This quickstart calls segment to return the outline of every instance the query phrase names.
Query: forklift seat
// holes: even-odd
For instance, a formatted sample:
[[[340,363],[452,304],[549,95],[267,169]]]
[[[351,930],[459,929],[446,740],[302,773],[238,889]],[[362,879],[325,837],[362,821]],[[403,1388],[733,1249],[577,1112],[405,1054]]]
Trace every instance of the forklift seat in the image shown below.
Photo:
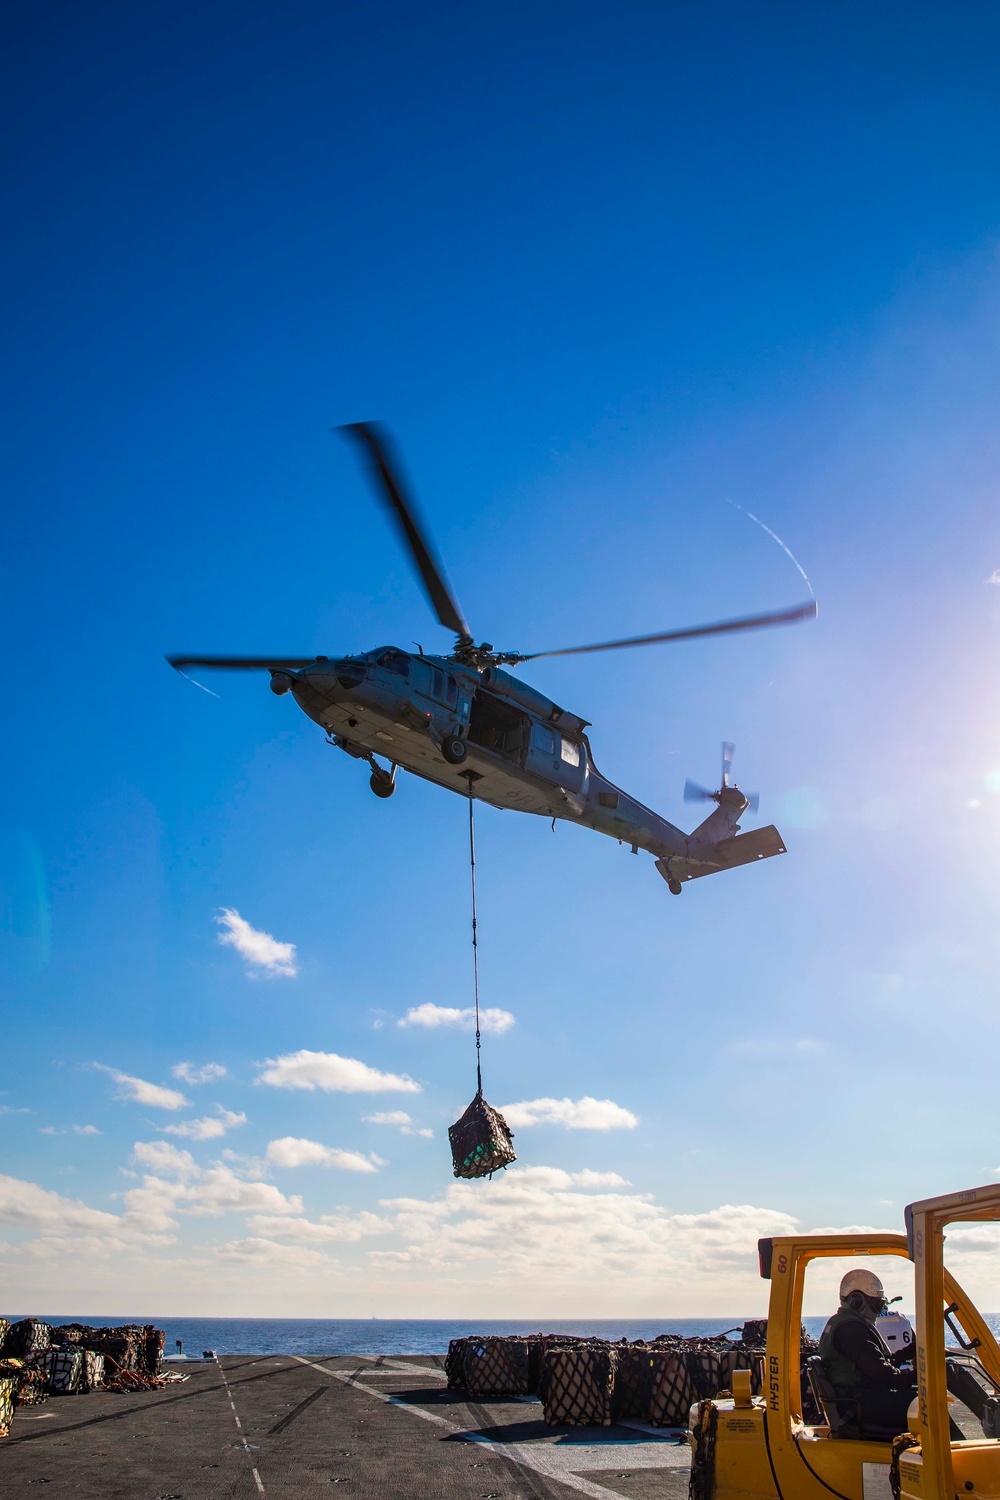
[[[887,1428],[863,1421],[860,1401],[856,1398],[839,1396],[830,1380],[820,1355],[813,1355],[806,1359],[805,1367],[810,1386],[817,1405],[824,1415],[833,1438],[891,1442],[898,1434],[895,1428]]]

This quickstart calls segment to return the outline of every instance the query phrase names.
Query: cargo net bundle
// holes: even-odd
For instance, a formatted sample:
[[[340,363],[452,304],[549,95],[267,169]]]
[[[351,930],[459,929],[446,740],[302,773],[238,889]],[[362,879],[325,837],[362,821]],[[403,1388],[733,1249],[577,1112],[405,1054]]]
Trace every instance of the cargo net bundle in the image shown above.
[[[459,1119],[448,1131],[455,1177],[470,1179],[492,1176],[493,1172],[511,1164],[516,1158],[512,1145],[512,1134],[502,1114],[485,1101],[480,1088],[473,1100]]]
[[[118,1392],[160,1389],[165,1383],[161,1371],[165,1334],[151,1325],[125,1325],[114,1327],[94,1327],[76,1323],[54,1327],[37,1319],[24,1319],[14,1324],[0,1318],[0,1437],[7,1435],[15,1407],[43,1403],[49,1395],[84,1394],[101,1388]]]
[[[649,1342],[550,1335],[464,1337],[450,1341],[445,1367],[449,1388],[466,1390],[471,1397],[539,1395],[548,1425],[609,1425],[620,1420],[640,1420],[661,1428],[686,1428],[695,1402],[729,1394],[736,1370],[749,1370],[753,1395],[761,1392],[766,1340],[766,1321],[753,1319],[736,1339],[731,1333],[696,1338],[666,1333]],[[803,1354],[814,1352],[816,1345],[802,1330]]]

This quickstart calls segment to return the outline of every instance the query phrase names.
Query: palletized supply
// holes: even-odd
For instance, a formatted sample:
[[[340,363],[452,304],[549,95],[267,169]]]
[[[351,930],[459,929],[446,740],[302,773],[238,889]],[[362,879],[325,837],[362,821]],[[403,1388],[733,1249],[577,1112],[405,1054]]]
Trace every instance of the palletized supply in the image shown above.
[[[14,1414],[17,1384],[15,1378],[9,1375],[0,1375],[0,1437],[6,1437],[9,1433]]]
[[[718,1350],[710,1347],[704,1347],[697,1349],[689,1349],[684,1352],[683,1359],[695,1393],[695,1398],[699,1400],[714,1397],[720,1388],[720,1356]]]
[[[136,1342],[129,1329],[125,1327],[96,1330],[93,1340],[88,1340],[90,1347],[103,1354],[110,1365],[119,1371],[134,1372],[137,1366],[137,1355]]]
[[[90,1349],[81,1349],[81,1370],[79,1390],[83,1393],[88,1393],[102,1387],[104,1382],[104,1356]]]
[[[64,1346],[40,1351],[31,1357],[31,1362],[35,1368],[44,1372],[47,1391],[53,1394],[68,1394],[76,1392],[79,1388],[83,1361],[81,1350],[72,1346]]]
[[[165,1338],[165,1332],[161,1329],[157,1329],[152,1325],[145,1325],[142,1331],[143,1335],[142,1346],[142,1368],[147,1377],[155,1380],[161,1372],[162,1360]]]
[[[492,1176],[493,1172],[510,1164],[517,1159],[512,1146],[512,1134],[502,1115],[484,1100],[479,1090],[473,1100],[458,1121],[448,1129],[453,1158],[453,1169],[455,1177],[472,1179]]]
[[[465,1388],[471,1396],[510,1395],[528,1394],[529,1376],[528,1343],[526,1339],[486,1337],[480,1339],[466,1338],[463,1358],[463,1372]]]
[[[613,1401],[613,1413],[615,1420],[626,1418],[648,1418],[656,1360],[654,1355],[648,1348],[641,1346],[617,1349]]]
[[[573,1425],[610,1425],[612,1420],[612,1398],[614,1378],[615,1355],[609,1347],[592,1347],[548,1350],[543,1357],[545,1380],[544,1415],[547,1424],[567,1423]]]
[[[737,1346],[729,1350],[723,1351],[720,1356],[719,1383],[719,1390],[732,1390],[732,1378],[736,1370],[747,1369],[751,1371],[751,1394],[759,1394],[761,1386],[761,1373],[763,1357],[742,1346]]]
[[[83,1343],[87,1334],[92,1334],[96,1331],[91,1326],[73,1323],[75,1324],[52,1326],[51,1331],[51,1342],[58,1345]]]
[[[0,1378],[11,1378],[15,1381],[16,1401],[18,1405],[42,1404],[47,1400],[47,1396],[44,1371],[26,1363],[21,1358],[0,1358]]]
[[[660,1427],[687,1427],[690,1409],[695,1397],[694,1388],[681,1351],[665,1349],[653,1352],[654,1367],[652,1375],[649,1416],[650,1425]]]
[[[766,1346],[767,1330],[767,1319],[754,1319],[744,1323],[742,1331],[742,1343],[762,1347]]]
[[[2,1351],[4,1355],[22,1358],[48,1348],[51,1342],[51,1330],[49,1325],[37,1319],[23,1319],[12,1325],[4,1341]]]
[[[448,1388],[455,1389],[464,1387],[464,1348],[466,1340],[462,1338],[450,1340],[445,1365]]]

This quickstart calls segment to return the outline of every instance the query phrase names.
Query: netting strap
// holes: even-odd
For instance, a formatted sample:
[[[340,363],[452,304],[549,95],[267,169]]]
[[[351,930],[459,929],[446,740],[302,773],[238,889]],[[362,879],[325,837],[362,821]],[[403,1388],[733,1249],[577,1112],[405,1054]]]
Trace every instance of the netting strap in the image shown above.
[[[476,1060],[477,1068],[477,1093],[482,1094],[481,1059],[481,1041],[479,999],[476,884],[476,869],[474,823],[474,800],[473,781],[470,774],[469,781],[469,828],[472,908],[472,941],[474,976]]]

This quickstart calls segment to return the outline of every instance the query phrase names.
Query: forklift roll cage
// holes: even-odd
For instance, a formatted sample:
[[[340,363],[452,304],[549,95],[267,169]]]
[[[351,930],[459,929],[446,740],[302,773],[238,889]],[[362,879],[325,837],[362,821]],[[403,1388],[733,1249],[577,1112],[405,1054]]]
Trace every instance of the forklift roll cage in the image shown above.
[[[962,1350],[972,1354],[1000,1392],[1000,1349],[988,1325],[943,1263],[944,1228],[950,1223],[1000,1222],[1000,1185],[992,1185],[912,1203],[905,1211],[906,1235],[878,1234],[776,1237],[759,1241],[761,1275],[771,1281],[765,1368],[760,1398],[753,1405],[762,1417],[766,1467],[757,1462],[748,1419],[735,1421],[748,1399],[721,1404],[714,1479],[718,1500],[729,1489],[744,1496],[765,1494],[787,1500],[869,1500],[888,1495],[889,1442],[831,1437],[828,1427],[808,1427],[802,1416],[800,1331],[805,1274],[810,1262],[821,1258],[895,1256],[911,1259],[915,1268],[915,1354],[919,1415],[911,1428],[920,1445],[902,1455],[900,1465],[902,1500],[955,1500],[960,1494],[1000,1497],[1000,1441],[982,1438],[953,1443],[949,1426],[945,1336],[948,1331]],[[726,1454],[728,1431],[745,1439]]]

